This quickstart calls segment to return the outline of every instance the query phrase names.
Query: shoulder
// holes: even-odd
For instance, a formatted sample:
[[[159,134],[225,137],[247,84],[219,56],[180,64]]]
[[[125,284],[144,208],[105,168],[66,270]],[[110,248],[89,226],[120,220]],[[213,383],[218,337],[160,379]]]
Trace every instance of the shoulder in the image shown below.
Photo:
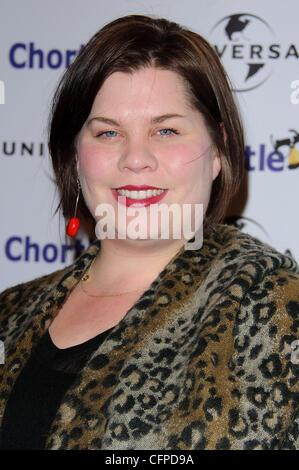
[[[244,286],[246,294],[246,301],[242,301],[242,305],[248,303],[250,298],[250,304],[255,306],[255,315],[267,301],[269,309],[272,304],[278,310],[280,318],[283,316],[294,317],[295,311],[299,314],[299,268],[295,259],[288,255],[280,253],[272,247],[249,235],[231,227],[223,226],[222,232],[225,236],[227,241],[224,248],[221,256],[226,265],[236,267],[235,275],[232,276],[232,283],[235,287]]]
[[[231,225],[219,224],[210,231],[208,235],[208,240],[212,240],[226,251],[230,251],[235,250],[236,254],[241,255],[246,258],[248,258],[258,254],[264,257],[272,257],[273,260],[277,259],[288,267],[296,266],[297,271],[299,272],[299,268],[294,258],[289,254],[283,254],[270,245],[247,233],[242,231],[236,227]]]
[[[263,334],[265,339],[269,340],[269,326],[274,322],[279,336],[287,331],[295,335],[299,328],[298,318],[299,312],[299,269],[295,260],[290,256],[280,253],[272,247],[249,235],[233,227],[223,225],[218,227],[206,239],[208,247],[203,245],[205,256],[214,250],[215,254],[210,264],[205,284],[205,289],[208,293],[211,306],[226,298],[230,302],[234,304],[235,334],[241,331],[247,336],[256,331],[256,326]]]
[[[215,245],[217,249],[217,254],[215,257],[215,262],[234,269],[235,274],[241,274],[247,272],[247,275],[251,277],[253,284],[260,281],[265,277],[277,274],[279,270],[279,275],[283,273],[295,280],[299,278],[299,267],[295,259],[290,255],[281,253],[271,246],[248,234],[241,231],[235,227],[227,225],[218,225],[207,237],[208,244],[211,243]]]
[[[256,425],[255,438],[267,446],[267,439],[271,437],[271,446],[278,445],[282,448],[295,448],[298,444],[298,430],[294,418],[298,404],[299,382],[298,384],[299,362],[298,336],[299,332],[299,272],[297,262],[291,257],[280,253],[274,249],[251,236],[229,227],[221,229],[222,249],[219,259],[225,260],[225,264],[236,267],[236,271],[232,274],[227,287],[226,307],[231,302],[234,307],[228,308],[230,314],[232,337],[229,367],[232,382],[243,394],[243,405],[240,409],[239,416],[250,430],[252,416],[256,416]]]
[[[255,376],[258,368],[264,378],[274,380],[282,373],[288,375],[288,386],[292,389],[295,385],[295,378],[298,373],[297,362],[292,361],[295,344],[298,339],[299,325],[299,271],[297,263],[292,257],[280,253],[273,248],[250,236],[230,227],[225,227],[222,232],[229,242],[223,244],[222,259],[226,260],[225,264],[237,267],[229,282],[228,297],[237,301],[234,316],[233,336],[237,362],[242,355],[247,368],[252,367],[252,376]]]
[[[44,293],[50,292],[59,279],[67,272],[67,268],[66,268],[35,279],[28,282],[18,284],[7,289],[0,294],[0,325],[3,325],[3,321],[15,313],[21,312],[27,309],[29,305],[33,304],[40,298],[42,298]]]

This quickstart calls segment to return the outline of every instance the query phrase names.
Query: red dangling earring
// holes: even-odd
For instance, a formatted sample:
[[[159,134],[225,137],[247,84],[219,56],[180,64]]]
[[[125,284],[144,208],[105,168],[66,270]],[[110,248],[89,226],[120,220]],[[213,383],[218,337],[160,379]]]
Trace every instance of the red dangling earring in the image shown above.
[[[76,217],[77,211],[78,202],[80,193],[80,182],[78,178],[77,181],[78,189],[75,207],[74,217],[72,217],[68,223],[66,230],[67,235],[71,237],[74,237],[77,233],[79,229],[80,223],[79,219]]]

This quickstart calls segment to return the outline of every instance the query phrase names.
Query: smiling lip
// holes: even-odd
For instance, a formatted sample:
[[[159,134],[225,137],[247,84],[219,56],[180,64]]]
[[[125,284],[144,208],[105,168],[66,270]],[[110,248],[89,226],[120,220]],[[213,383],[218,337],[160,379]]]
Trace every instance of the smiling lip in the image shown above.
[[[137,190],[135,191],[141,190],[158,189],[156,190],[163,189],[165,188],[161,188],[145,185],[138,185],[140,186],[132,185],[125,185],[127,186],[118,187],[113,189],[118,190],[123,189],[131,191]]]
[[[137,207],[146,207],[152,204],[158,203],[167,193],[168,191],[166,188],[163,193],[158,195],[143,199],[132,199],[124,196],[120,196],[116,191],[122,189],[130,191],[137,191],[154,189],[159,190],[164,188],[160,188],[146,185],[138,185],[140,186],[132,185],[128,185],[112,189],[112,193],[114,197],[119,203],[123,204],[120,199],[121,198],[125,197],[125,205],[128,207],[132,206]]]

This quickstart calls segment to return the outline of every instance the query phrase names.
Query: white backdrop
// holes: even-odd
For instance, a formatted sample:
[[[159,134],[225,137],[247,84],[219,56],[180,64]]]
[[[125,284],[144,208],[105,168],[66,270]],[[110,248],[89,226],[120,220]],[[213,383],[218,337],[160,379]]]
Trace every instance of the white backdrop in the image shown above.
[[[216,48],[237,90],[236,94],[243,116],[246,133],[248,179],[246,204],[239,220],[243,230],[256,236],[283,252],[289,250],[298,261],[299,257],[298,235],[299,229],[298,207],[299,189],[299,141],[299,31],[298,27],[299,5],[298,0],[262,0],[184,0],[143,1],[131,0],[0,0],[0,242],[0,291],[7,287],[62,268],[73,261],[74,250],[65,247],[64,220],[54,213],[57,201],[46,144],[46,126],[50,100],[57,81],[74,55],[102,25],[120,16],[137,13],[165,17],[181,23],[205,36]],[[88,239],[81,233],[78,240],[83,246],[88,246]],[[293,162],[293,168],[287,167]]]

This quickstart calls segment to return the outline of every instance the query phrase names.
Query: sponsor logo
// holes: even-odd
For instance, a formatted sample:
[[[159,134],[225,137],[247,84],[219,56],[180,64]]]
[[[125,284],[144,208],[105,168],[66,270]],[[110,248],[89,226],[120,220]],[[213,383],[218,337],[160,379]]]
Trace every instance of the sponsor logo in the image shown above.
[[[34,141],[29,142],[7,141],[0,141],[0,155],[4,157],[13,157],[17,156],[26,157],[44,157],[47,153],[47,147],[46,143],[42,142],[32,142]]]
[[[234,91],[242,92],[252,90],[260,86],[269,78],[273,71],[274,63],[279,59],[299,60],[299,44],[290,44],[286,46],[282,46],[275,36],[272,28],[264,19],[252,14],[243,12],[229,15],[219,20],[212,28],[209,35],[209,40],[213,45],[224,66],[229,73]]]
[[[65,49],[67,50],[53,49],[46,51],[36,46],[35,42],[30,42],[28,43],[16,43],[12,45],[9,51],[9,61],[12,67],[19,69],[29,68],[30,69],[41,69],[48,68],[52,69],[67,68],[85,45],[81,45],[77,50],[73,50]]]
[[[267,170],[277,172],[287,170],[285,169],[293,170],[299,167],[299,132],[291,128],[285,135],[280,138],[278,138],[271,136],[270,141],[272,148],[270,153],[266,144],[260,144],[258,148],[254,148],[248,144],[245,148],[245,166],[248,171],[265,171]]]
[[[61,246],[54,243],[48,243],[44,245],[32,240],[31,236],[28,235],[23,237],[15,235],[8,238],[5,244],[4,250],[7,258],[8,259],[13,262],[22,262],[31,263],[42,262],[50,263],[59,262],[64,264],[70,261],[71,262],[79,256],[87,247],[80,238],[76,239],[73,245],[62,244]]]

